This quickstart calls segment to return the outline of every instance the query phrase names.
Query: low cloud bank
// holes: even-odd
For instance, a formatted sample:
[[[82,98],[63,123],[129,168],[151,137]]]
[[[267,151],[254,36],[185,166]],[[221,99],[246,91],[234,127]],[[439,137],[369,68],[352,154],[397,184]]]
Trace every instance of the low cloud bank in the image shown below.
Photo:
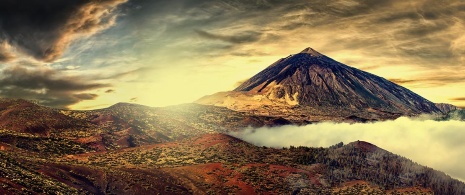
[[[241,132],[232,133],[232,135],[246,141],[260,146],[277,147],[301,146],[318,147],[326,147],[333,145],[342,141],[345,144],[358,140],[363,141],[367,141],[393,153],[403,156],[421,164],[444,172],[462,181],[465,181],[465,166],[462,165],[465,160],[465,122],[456,120],[442,121],[435,121],[428,118],[430,117],[410,118],[402,117],[397,120],[363,124],[359,123],[354,124],[344,123],[330,123],[328,122],[303,126],[286,126],[269,128],[265,127],[256,129],[252,128],[248,128]]]

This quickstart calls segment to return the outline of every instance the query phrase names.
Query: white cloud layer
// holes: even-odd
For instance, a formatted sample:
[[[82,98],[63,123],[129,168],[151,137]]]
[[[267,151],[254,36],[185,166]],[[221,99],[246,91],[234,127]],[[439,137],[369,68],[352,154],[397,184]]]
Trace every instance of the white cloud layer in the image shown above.
[[[342,141],[346,144],[358,140],[367,141],[393,153],[403,156],[421,164],[444,172],[449,175],[465,182],[465,167],[463,163],[465,160],[465,122],[456,120],[444,121],[439,121],[420,119],[414,119],[402,117],[397,120],[364,124],[358,123],[354,124],[342,123],[325,123],[313,124],[305,126],[286,126],[270,128],[265,127],[256,129],[248,128],[241,132],[234,133],[233,135],[246,141],[260,146],[277,147],[299,146],[322,147],[327,147]]]

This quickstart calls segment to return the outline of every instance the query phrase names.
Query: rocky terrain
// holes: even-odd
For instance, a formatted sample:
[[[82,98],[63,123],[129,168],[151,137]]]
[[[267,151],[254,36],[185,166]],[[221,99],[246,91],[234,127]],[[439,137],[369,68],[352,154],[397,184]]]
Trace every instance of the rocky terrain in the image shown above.
[[[454,111],[459,110],[459,108],[451,104],[443,103],[437,103],[435,104],[438,109],[440,109],[442,113],[446,114]]]
[[[301,52],[279,60],[243,83],[233,91],[227,92],[222,92],[201,98],[196,102],[201,104],[221,106],[240,111],[244,111],[267,116],[279,116],[289,119],[305,119],[310,121],[333,120],[343,120],[349,117],[356,117],[368,120],[380,120],[396,118],[402,115],[409,116],[425,113],[440,113],[451,109],[445,105],[437,106],[433,103],[405,88],[378,76],[348,66],[338,62],[310,48],[307,48]]]
[[[24,100],[7,100],[3,99],[1,115],[12,114],[1,119],[0,124],[4,125],[0,131],[0,193],[7,194],[124,194],[303,194],[465,194],[465,184],[433,169],[422,166],[363,141],[358,141],[347,144],[339,143],[327,148],[314,148],[293,146],[281,149],[255,146],[231,136],[227,133],[251,126],[257,127],[290,124],[303,124],[281,118],[255,116],[218,107],[190,104],[161,108],[153,108],[139,105],[122,103],[105,109],[86,111],[59,110],[41,106]],[[30,123],[14,116],[37,116],[29,118]],[[29,131],[28,128],[41,131]]]

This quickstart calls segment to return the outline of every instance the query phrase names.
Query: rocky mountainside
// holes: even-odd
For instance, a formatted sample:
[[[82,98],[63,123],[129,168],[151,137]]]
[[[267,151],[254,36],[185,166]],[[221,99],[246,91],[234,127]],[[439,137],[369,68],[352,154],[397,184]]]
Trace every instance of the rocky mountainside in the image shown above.
[[[307,48],[301,52],[279,60],[243,83],[232,92],[223,92],[202,98],[195,103],[228,107],[234,110],[259,112],[266,115],[273,115],[273,110],[277,110],[285,115],[298,117],[307,116],[321,116],[348,117],[353,116],[371,119],[393,118],[403,115],[415,115],[423,113],[440,113],[441,111],[435,104],[415,93],[403,87],[378,76],[369,73],[340,63],[310,48]],[[267,111],[262,111],[268,107]]]
[[[435,104],[438,109],[440,109],[443,114],[447,114],[448,113],[459,109],[459,108],[451,104],[443,103],[437,103]]]

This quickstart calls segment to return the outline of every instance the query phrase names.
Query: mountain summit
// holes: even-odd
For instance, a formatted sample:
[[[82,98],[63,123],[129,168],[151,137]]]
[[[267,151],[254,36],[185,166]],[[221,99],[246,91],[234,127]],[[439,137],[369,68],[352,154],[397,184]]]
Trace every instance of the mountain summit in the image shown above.
[[[318,57],[323,55],[312,48],[310,47],[309,47],[300,52],[301,53],[306,54],[310,54],[311,56]]]
[[[222,92],[202,98],[196,103],[227,107],[234,110],[257,112],[267,115],[281,115],[288,118],[298,118],[321,119],[335,117],[360,117],[368,119],[393,118],[403,115],[415,115],[423,113],[437,113],[441,112],[432,102],[405,88],[378,76],[340,63],[322,54],[311,48],[306,48],[301,52],[279,60],[243,83],[231,92]]]

